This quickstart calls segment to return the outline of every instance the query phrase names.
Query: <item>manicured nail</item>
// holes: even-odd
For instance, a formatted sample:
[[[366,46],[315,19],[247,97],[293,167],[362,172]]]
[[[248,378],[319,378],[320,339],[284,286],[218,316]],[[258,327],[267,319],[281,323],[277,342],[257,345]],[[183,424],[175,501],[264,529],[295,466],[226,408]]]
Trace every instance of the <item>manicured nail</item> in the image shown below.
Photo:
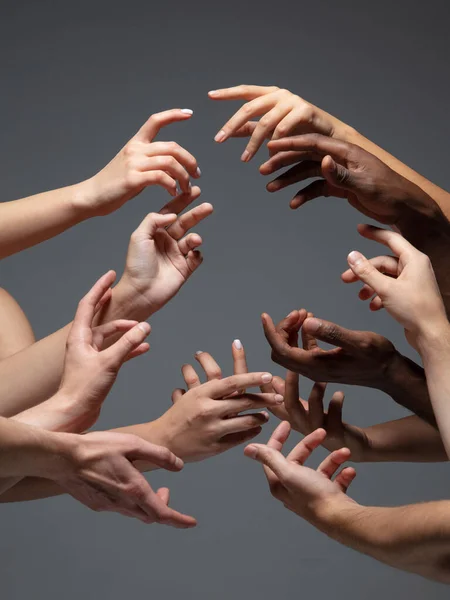
[[[146,334],[148,334],[150,330],[150,325],[146,322],[142,322],[138,324],[139,330],[140,328],[142,332]]]
[[[276,394],[274,399],[277,404],[282,404],[284,402],[284,398],[280,394]]]
[[[362,254],[356,251],[352,251],[348,256],[348,262],[353,265],[356,265],[361,262],[364,258]]]
[[[251,156],[249,151],[245,150],[241,156],[241,161],[246,162],[249,160]]]
[[[251,445],[246,447],[246,454],[247,456],[252,458],[256,458],[258,451],[256,447]]]
[[[217,90],[211,90],[207,93],[210,95],[215,95],[217,94]]]
[[[272,374],[268,373],[264,373],[261,378],[262,382],[265,383],[269,383],[271,382],[273,378]]]
[[[199,177],[201,176],[201,171],[199,167],[197,167],[196,172],[196,176]]]
[[[235,349],[240,350],[244,347],[239,339],[235,339],[233,342]]]
[[[180,470],[184,467],[184,463],[183,460],[178,457],[176,457],[175,462],[175,467]]]
[[[183,108],[182,110],[181,108],[181,112],[185,114],[191,115],[193,114],[193,110],[187,108]]]
[[[196,351],[195,354],[197,356],[203,353],[203,351]]]
[[[220,142],[224,141],[226,137],[226,133],[224,130],[220,130],[216,135],[214,139],[215,141],[220,143]]]

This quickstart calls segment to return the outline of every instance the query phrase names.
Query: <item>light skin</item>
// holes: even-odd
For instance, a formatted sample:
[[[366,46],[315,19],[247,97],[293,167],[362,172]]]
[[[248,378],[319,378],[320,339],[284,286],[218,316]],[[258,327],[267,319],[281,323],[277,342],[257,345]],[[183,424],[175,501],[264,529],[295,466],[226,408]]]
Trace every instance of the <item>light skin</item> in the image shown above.
[[[450,532],[449,519],[450,501],[433,502],[399,507],[372,507],[360,505],[346,495],[346,491],[356,475],[354,468],[342,466],[350,457],[350,450],[344,447],[333,451],[315,470],[303,465],[317,447],[325,442],[326,434],[325,429],[317,429],[307,436],[284,458],[282,451],[290,432],[290,423],[282,422],[274,432],[267,445],[253,443],[244,449],[245,456],[262,463],[272,495],[290,510],[330,537],[349,547],[394,567],[446,583],[450,583]]]
[[[193,187],[191,193],[175,198],[158,213],[149,214],[131,237],[124,273],[118,283],[113,289],[109,300],[96,315],[96,326],[123,319],[141,322],[146,320],[172,298],[201,264],[202,256],[198,249],[202,242],[202,237],[188,231],[210,215],[213,209],[211,204],[204,203],[182,214],[183,210],[198,196]],[[0,362],[0,415],[11,416],[32,407],[49,398],[56,392],[60,384],[63,369],[64,353],[67,337],[71,324]],[[107,342],[113,341],[113,335]]]
[[[374,263],[367,260],[361,253],[354,251],[349,254],[348,261],[350,268],[355,276],[374,291],[383,307],[404,327],[407,339],[419,352],[423,360],[431,403],[447,454],[450,452],[450,413],[447,406],[450,395],[450,379],[448,375],[448,365],[450,358],[450,325],[447,319],[444,305],[429,257],[415,248],[398,233],[366,225],[358,227],[363,236],[385,245],[393,252],[393,256],[388,275],[381,272]]]
[[[393,156],[366,138],[355,129],[288,90],[272,86],[241,85],[208,92],[209,97],[214,100],[239,100],[244,102],[243,106],[223,125],[215,137],[216,142],[222,143],[233,137],[250,137],[241,158],[245,162],[249,162],[266,140],[273,140],[308,133],[317,133],[335,140],[340,140],[358,145],[378,158],[395,171],[424,190],[440,207],[446,215],[450,216],[450,194],[437,186],[410,168]],[[278,151],[271,147],[271,153]]]
[[[89,218],[110,214],[141,193],[146,187],[156,185],[164,187],[172,196],[191,193],[190,178],[200,178],[200,172],[195,157],[174,142],[155,142],[156,137],[162,128],[172,123],[189,120],[193,113],[188,109],[175,109],[152,115],[147,121],[110,162],[94,176],[78,184],[18,200],[1,203],[0,208],[0,259],[42,242]]]
[[[167,507],[169,497],[168,489],[164,488],[155,493],[134,465],[135,461],[150,461],[165,469],[179,471],[184,463],[166,448],[157,446],[132,435],[104,432],[81,435],[51,432],[12,420],[0,417],[0,437],[1,441],[0,464],[0,477],[4,479],[12,478],[39,477],[50,480],[85,505],[95,511],[111,511],[139,519],[146,523],[158,522],[178,527],[191,527],[196,524],[195,519]]]
[[[262,320],[265,336],[272,350],[272,360],[289,370],[298,373],[318,382],[330,382],[369,387],[383,391],[390,396],[398,403],[427,421],[430,425],[435,425],[435,418],[428,394],[427,384],[423,369],[409,359],[401,355],[389,340],[373,332],[348,330],[336,324],[315,317],[302,308],[292,312],[276,326],[269,315],[263,313]],[[318,340],[331,344],[336,347],[329,350],[322,349],[318,344]],[[303,348],[298,347],[297,339],[300,328],[303,340]]]
[[[116,429],[115,432],[136,435],[145,441],[149,441],[169,449],[186,462],[200,461],[228,450],[252,439],[260,433],[262,426],[268,421],[268,415],[264,411],[243,415],[239,413],[253,409],[270,408],[282,404],[283,398],[274,392],[251,393],[244,391],[248,388],[270,385],[273,376],[269,373],[247,373],[242,366],[245,359],[244,349],[233,344],[234,375],[221,379],[221,370],[210,354],[203,352],[195,356],[205,372],[207,382],[201,385],[199,377],[192,366],[184,365],[182,370],[186,386],[186,390],[176,389],[172,396],[173,406],[156,421]],[[63,493],[61,487],[52,482],[34,478],[27,478],[0,496],[0,502],[22,501],[51,496]],[[154,463],[147,461],[135,464],[141,471],[148,471],[158,467]]]

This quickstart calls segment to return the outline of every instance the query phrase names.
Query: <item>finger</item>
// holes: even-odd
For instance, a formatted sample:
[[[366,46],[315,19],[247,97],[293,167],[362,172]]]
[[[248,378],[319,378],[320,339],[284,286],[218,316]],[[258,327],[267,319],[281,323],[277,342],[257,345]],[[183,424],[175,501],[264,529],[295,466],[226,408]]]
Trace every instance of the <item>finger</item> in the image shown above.
[[[183,377],[186,384],[188,390],[199,386],[201,383],[199,376],[191,364],[186,364],[181,367]]]
[[[345,397],[343,392],[339,391],[334,393],[330,401],[328,409],[327,420],[327,431],[330,436],[337,435],[342,431],[342,415],[343,405]]]
[[[231,398],[225,398],[220,401],[219,414],[224,417],[232,415],[236,415],[241,412],[258,408],[269,408],[279,406],[283,404],[283,398],[281,395],[273,393],[257,393],[253,394],[249,393],[240,393],[242,394],[232,396]]]
[[[326,437],[326,431],[323,429],[317,429],[308,435],[291,451],[287,457],[288,461],[302,465],[316,448],[322,444]]]
[[[319,154],[331,156],[342,164],[347,158],[352,145],[342,141],[316,133],[309,133],[296,136],[292,136],[268,142],[268,148],[274,152],[293,151],[313,152]]]
[[[148,145],[145,155],[149,157],[158,156],[173,156],[186,170],[192,177],[197,178],[201,176],[201,172],[196,159],[192,154],[175,142],[155,142]]]
[[[260,444],[251,444],[245,448],[244,453],[247,457],[251,458],[261,463],[270,469],[281,483],[287,483],[289,480],[292,473],[292,467],[283,455],[278,451],[266,445]]]
[[[164,205],[159,212],[161,214],[180,214],[182,211],[199,197],[201,193],[201,189],[197,186],[193,186],[187,193],[184,193],[177,196]]]
[[[167,506],[164,499],[163,499],[152,491],[149,485],[148,489],[139,493],[136,502],[137,505],[148,514],[151,520],[156,521],[161,524],[172,526],[176,528],[188,528],[196,526],[197,522],[193,517],[183,514]]]
[[[225,419],[221,422],[221,430],[223,435],[225,435],[250,430],[265,424],[269,419],[269,414],[265,411],[260,413],[251,414]]]
[[[352,251],[348,256],[348,264],[356,276],[363,282],[372,288],[376,293],[382,297],[388,292],[389,286],[392,280],[388,277],[380,273],[367,259],[364,255],[357,251]]]
[[[246,442],[254,438],[261,433],[262,429],[260,426],[253,429],[246,431],[230,434],[224,436],[220,439],[220,443],[223,447],[224,451]]]
[[[326,389],[326,383],[316,382],[313,387],[308,400],[309,412],[309,420],[310,426],[313,430],[324,427],[324,422],[325,418],[323,404],[324,397]]]
[[[397,277],[398,271],[398,258],[392,256],[385,255],[379,256],[369,259],[369,262],[379,271],[384,274],[391,275],[389,276]],[[353,272],[351,269],[347,269],[341,276],[342,280],[346,283],[353,283],[359,280],[357,276]],[[369,297],[373,295],[373,290]]]
[[[276,428],[273,432],[267,444],[267,446],[279,452],[282,452],[284,445],[288,439],[291,431],[291,427],[288,421],[282,421]],[[264,466],[264,472],[268,481],[268,482],[271,487],[277,483],[278,479],[274,472],[268,467]]]
[[[209,203],[204,203],[179,216],[167,229],[167,231],[172,238],[176,240],[180,240],[185,235],[187,231],[194,227],[203,220],[213,213],[213,206]]]
[[[262,164],[259,168],[260,173],[267,176],[283,168],[293,165],[299,166],[301,164],[308,168],[309,166],[314,167],[319,175],[317,176],[322,176],[320,167],[321,155],[303,151],[299,152],[290,151],[292,152],[279,152],[270,157],[267,161]],[[269,191],[277,191],[275,181],[268,184],[271,188]]]
[[[235,375],[248,373],[248,368],[245,351],[241,341],[237,339],[232,342],[232,351],[233,363],[234,367],[233,371]]]
[[[355,331],[346,329],[333,323],[316,318],[307,318],[303,324],[303,328],[307,334],[311,335],[320,340],[353,352],[359,350],[366,337],[366,333],[361,331]]]
[[[112,296],[112,290],[113,289],[109,288],[102,297],[97,304],[95,308],[95,314],[98,314],[101,310],[110,300]]]
[[[240,85],[227,88],[223,88],[209,91],[208,96],[214,100],[251,100],[260,96],[272,93],[278,91],[279,87],[274,86]]]
[[[323,176],[331,186],[341,188],[348,191],[354,191],[358,189],[358,178],[356,174],[349,169],[342,165],[337,163],[331,156],[328,155],[323,158],[321,165],[321,170]]]
[[[347,448],[342,448],[331,452],[319,466],[317,470],[318,472],[323,474],[329,479],[333,478],[332,477],[344,462],[348,460],[350,456],[350,450]]]
[[[177,183],[176,179],[170,176],[169,174],[162,170],[141,170],[136,175],[136,184],[143,188],[158,185],[166,189],[169,194],[175,198],[178,194]]]
[[[138,324],[138,321],[132,320],[118,319],[120,320],[111,321],[98,326],[92,329],[93,337],[93,344],[96,346],[97,350],[101,350],[104,340],[111,336],[120,332],[124,332],[128,331],[132,328]]]
[[[400,233],[366,224],[360,224],[358,227],[358,231],[360,235],[368,239],[376,241],[389,247],[397,257],[401,255],[406,259],[412,258],[420,252],[403,237]]]
[[[303,326],[301,331],[302,339],[302,345],[304,350],[310,351],[319,346],[315,337],[307,332]],[[310,319],[314,317],[313,313],[309,312],[307,314],[307,318]]]
[[[169,504],[170,496],[170,492],[169,488],[163,487],[164,488],[159,488],[156,493],[158,497],[162,500],[163,503],[167,505]]]
[[[290,202],[290,208],[296,209],[312,200],[320,197],[339,196],[337,192],[338,188],[331,188],[326,180],[316,180],[298,192]]]
[[[186,392],[187,391],[181,388],[176,388],[172,393],[171,399],[173,404],[174,404],[182,398],[182,397]]]
[[[344,493],[346,493],[349,487],[355,478],[357,473],[353,467],[346,467],[337,475],[335,479],[335,483],[339,486]]]
[[[272,95],[268,95],[266,96],[258,97],[242,106],[222,128],[215,137],[215,141],[221,143],[231,136],[234,132],[238,130],[248,121],[267,112],[269,110],[276,104],[276,98]]]
[[[299,399],[299,378],[297,374],[290,371],[288,371],[286,375],[284,405],[289,416],[289,420],[293,424],[301,431],[307,431],[308,419],[308,415],[305,409]]]
[[[235,375],[219,380],[215,380],[204,384],[204,392],[214,399],[219,399],[230,395],[238,390],[260,386],[261,384],[270,383],[272,380],[272,374],[261,372],[243,374]]]
[[[139,130],[135,136],[135,139],[145,142],[151,142],[156,136],[160,130],[162,128],[174,122],[188,120],[192,117],[193,111],[189,109],[172,109],[162,112],[153,114]]]
[[[146,353],[150,350],[150,346],[148,343],[144,342],[145,343],[142,343],[128,354],[124,362],[138,357],[141,356]]]
[[[305,104],[301,108],[297,108],[288,113],[284,119],[280,121],[276,128],[272,137],[273,140],[280,139],[289,136],[293,130],[300,134],[302,129],[306,133],[311,130],[312,125],[311,120],[311,107]]]
[[[359,298],[364,301],[368,300],[374,296],[375,292],[371,287],[365,284],[364,284],[360,291],[358,293]]]
[[[205,373],[208,381],[222,378],[222,372],[220,367],[213,357],[209,353],[201,351],[197,351],[195,355],[195,359],[199,362]]]
[[[140,234],[144,235],[150,239],[153,239],[157,231],[162,228],[167,227],[176,221],[177,217],[174,213],[167,214],[153,213],[149,213],[144,219],[136,230],[134,234],[140,235]]]
[[[270,192],[275,192],[285,188],[293,184],[310,178],[321,177],[320,165],[316,162],[310,161],[304,161],[293,167],[272,181],[267,184],[266,189]]]
[[[178,246],[181,253],[185,256],[190,252],[201,246],[203,240],[202,240],[201,236],[195,233],[191,233],[186,236],[179,241]]]
[[[281,377],[277,376],[274,376],[272,382],[273,391],[274,391],[279,394],[283,397],[285,396],[286,390],[285,380]]]
[[[229,136],[233,138],[250,137],[253,133],[255,129],[258,124],[258,121],[249,121],[231,135]]]
[[[280,330],[276,328],[270,316],[264,313],[261,317],[263,326],[264,333],[267,340],[272,349],[278,354],[285,355],[289,355],[291,352],[291,348],[287,342],[287,335],[281,335]]]
[[[242,161],[247,162],[251,159],[261,146],[267,137],[269,138],[280,121],[288,114],[292,107],[292,103],[286,102],[284,103],[278,103],[261,118],[251,137],[241,158]]]
[[[142,344],[146,337],[150,334],[151,328],[147,322],[138,323],[138,324],[125,333],[112,345],[101,354],[112,364],[117,366],[121,365],[130,354],[132,352]]]
[[[182,164],[177,161],[173,156],[164,155],[162,156],[156,156],[143,159],[137,166],[137,171],[142,172],[163,171],[173,179],[178,181],[181,193],[187,193],[190,188],[190,178],[189,174]]]
[[[106,273],[98,280],[87,294],[80,301],[74,318],[70,333],[70,339],[78,339],[90,343],[92,339],[92,323],[95,313],[96,307],[101,299],[114,282],[116,277],[116,272],[111,270]]]
[[[375,296],[371,301],[369,306],[371,311],[378,311],[384,308],[384,304],[382,300],[379,296]]]
[[[184,465],[183,461],[167,448],[146,441],[138,437],[136,440],[133,440],[133,446],[131,450],[126,453],[126,458],[132,462],[140,460],[153,464],[163,469],[175,472],[180,471]]]
[[[203,261],[203,257],[200,251],[196,250],[194,251],[189,251],[189,252],[186,256],[186,263],[189,270],[190,275],[201,265]]]

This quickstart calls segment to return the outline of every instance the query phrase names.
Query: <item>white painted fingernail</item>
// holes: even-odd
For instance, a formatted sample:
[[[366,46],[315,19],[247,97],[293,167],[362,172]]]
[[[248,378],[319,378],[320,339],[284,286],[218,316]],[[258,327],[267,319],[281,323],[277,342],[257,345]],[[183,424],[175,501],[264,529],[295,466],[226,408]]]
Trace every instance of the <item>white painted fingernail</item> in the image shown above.
[[[273,377],[272,374],[268,373],[264,373],[261,377],[261,379],[263,383],[267,383],[271,382]]]
[[[276,394],[274,398],[276,403],[278,404],[282,404],[284,401],[284,399],[282,395],[278,394]]]
[[[201,354],[204,352],[202,351],[196,351],[195,354],[196,356]]]
[[[239,339],[235,339],[233,342],[235,349],[240,350],[244,347]]]
[[[201,175],[201,171],[199,167],[197,167],[196,172],[197,176],[200,177]]]
[[[182,111],[181,112],[185,113],[183,114],[187,114],[192,115],[193,114],[193,110],[185,108],[180,110]]]

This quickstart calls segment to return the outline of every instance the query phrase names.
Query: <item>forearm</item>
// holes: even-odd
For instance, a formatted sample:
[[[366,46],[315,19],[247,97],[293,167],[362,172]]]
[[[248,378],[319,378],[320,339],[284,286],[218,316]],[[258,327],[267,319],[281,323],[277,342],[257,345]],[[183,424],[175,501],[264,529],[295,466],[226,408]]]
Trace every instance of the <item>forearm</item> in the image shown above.
[[[87,204],[86,198],[90,193],[90,182],[86,181],[78,184],[21,199],[0,204],[0,258],[6,257],[56,236],[67,229],[88,218],[89,213],[80,207]]]
[[[415,415],[379,424],[362,429],[368,439],[370,448],[364,457],[364,462],[439,462],[448,460],[447,454],[438,430]]]
[[[443,501],[390,508],[374,507],[365,507],[346,499],[346,502],[332,502],[318,511],[309,519],[311,523],[330,537],[347,546],[394,567],[421,575],[427,578],[450,584],[450,501]]]
[[[395,358],[391,361],[388,369],[382,378],[375,387],[383,391],[390,396],[397,403],[417,415],[431,425],[436,426],[436,421],[432,405],[431,404],[424,369],[406,357],[398,353]]]

